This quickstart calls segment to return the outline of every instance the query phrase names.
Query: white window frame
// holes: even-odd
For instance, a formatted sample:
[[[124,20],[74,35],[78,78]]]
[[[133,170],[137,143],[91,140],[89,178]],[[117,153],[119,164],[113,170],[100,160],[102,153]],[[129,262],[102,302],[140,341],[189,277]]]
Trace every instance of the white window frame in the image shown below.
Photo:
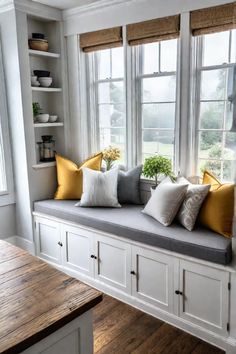
[[[135,82],[136,90],[135,88],[136,96],[136,110],[137,124],[136,147],[136,163],[142,163],[142,144],[140,143],[142,140],[142,85],[141,83],[144,78],[154,78],[168,76],[176,76],[176,86],[175,101],[172,103],[175,103],[175,127],[172,131],[174,132],[174,146],[173,165],[173,169],[177,175],[179,171],[179,166],[180,136],[179,132],[180,120],[179,104],[180,96],[180,72],[179,68],[180,60],[180,40],[178,37],[177,42],[177,56],[176,71],[170,72],[158,72],[150,74],[142,74],[143,61],[143,50],[142,46],[133,47],[133,55],[135,59]],[[160,70],[160,59],[159,61],[158,66]],[[168,131],[168,129],[163,129],[163,131]],[[160,47],[159,50],[160,53]]]
[[[126,123],[124,127],[125,131],[125,150],[126,152],[124,157],[125,165],[127,165],[128,158],[127,145],[128,147],[127,130],[127,124],[126,91],[126,78],[125,59],[126,57],[125,52],[125,48],[123,45],[124,55],[124,74],[123,78],[113,78],[99,79],[97,69],[98,65],[96,56],[96,52],[86,55],[86,60],[87,85],[89,85],[88,92],[87,102],[90,130],[90,141],[89,139],[90,152],[93,153],[100,149],[99,142],[100,131],[99,126],[99,113],[98,90],[99,84],[102,83],[123,82],[123,102],[120,103],[124,105],[124,110],[126,117]]]
[[[0,81],[0,115],[1,125],[2,129],[1,130],[3,146],[3,156],[5,168],[6,190],[4,191],[0,191],[0,206],[11,204],[15,202],[14,190],[13,175],[12,162],[12,158],[10,142],[10,136],[9,131],[8,116],[6,96],[5,81],[4,70],[3,65],[2,46],[0,40],[0,77],[2,78]]]
[[[215,65],[207,66],[202,66],[203,52],[204,40],[203,36],[197,36],[192,39],[193,43],[193,51],[192,55],[193,59],[193,67],[192,67],[194,79],[192,85],[192,106],[193,110],[191,119],[192,119],[192,157],[191,169],[194,175],[198,175],[198,166],[199,138],[199,131],[207,131],[204,129],[199,129],[200,108],[201,102],[200,96],[201,84],[201,74],[203,71],[207,71],[219,69],[227,69],[235,66],[235,63],[227,63]],[[218,132],[230,132],[230,130],[219,129]],[[228,60],[230,59],[231,53],[229,44]],[[217,102],[226,101],[224,100],[214,100]],[[217,131],[217,129],[212,129],[212,131]],[[208,101],[214,101],[213,99]],[[223,158],[219,161],[224,160]],[[223,139],[222,142],[223,145]],[[217,160],[211,159],[217,161]]]

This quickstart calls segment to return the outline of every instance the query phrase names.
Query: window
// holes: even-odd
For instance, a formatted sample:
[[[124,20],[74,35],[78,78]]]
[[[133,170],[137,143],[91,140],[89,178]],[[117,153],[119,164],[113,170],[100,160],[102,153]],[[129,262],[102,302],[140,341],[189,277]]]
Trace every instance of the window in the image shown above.
[[[196,37],[197,52],[197,69],[196,92],[196,148],[197,172],[201,173],[202,170],[207,169],[211,170],[219,179],[226,181],[232,181],[234,177],[234,150],[236,143],[235,133],[228,132],[232,125],[233,108],[228,99],[229,95],[232,94],[232,86],[230,89],[234,70],[236,70],[236,30],[217,33]]]
[[[155,154],[159,154],[171,159],[173,163],[175,159],[176,143],[175,137],[176,117],[176,84],[177,54],[178,40],[174,39],[153,43],[140,45],[136,50],[137,57],[139,61],[137,77],[139,95],[138,111],[139,121],[138,153],[140,162],[143,162],[145,158]]]
[[[121,152],[121,159],[119,162],[125,163],[126,159],[126,122],[125,105],[124,82],[124,52],[123,47],[114,48],[98,51],[87,55],[91,56],[94,66],[94,73],[90,75],[90,80],[94,89],[95,103],[94,101],[95,117],[94,117],[97,130],[97,149],[101,150],[108,147],[110,145],[120,148]]]

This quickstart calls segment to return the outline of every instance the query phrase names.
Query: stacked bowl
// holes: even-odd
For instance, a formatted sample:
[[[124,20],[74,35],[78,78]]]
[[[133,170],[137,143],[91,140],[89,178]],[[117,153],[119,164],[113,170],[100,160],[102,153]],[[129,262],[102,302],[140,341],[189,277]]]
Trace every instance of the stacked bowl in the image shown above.
[[[48,41],[45,39],[45,35],[40,33],[32,33],[32,38],[28,40],[30,49],[34,50],[43,51],[48,51],[49,47]]]

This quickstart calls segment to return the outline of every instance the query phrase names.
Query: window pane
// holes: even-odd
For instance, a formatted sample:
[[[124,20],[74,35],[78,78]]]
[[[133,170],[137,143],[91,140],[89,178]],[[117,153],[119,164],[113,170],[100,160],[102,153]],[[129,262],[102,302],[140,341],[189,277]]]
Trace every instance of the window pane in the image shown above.
[[[124,106],[122,105],[110,105],[106,104],[108,105],[99,105],[99,121],[100,127],[108,128],[113,127],[125,127],[125,123]]]
[[[125,147],[125,129],[119,128],[102,128],[101,126],[100,131],[100,148],[101,150],[108,147],[110,144],[114,147],[118,147],[121,151],[121,159],[117,162],[121,163],[125,163],[125,153],[124,155]]]
[[[123,92],[123,82],[109,82],[107,83],[100,83],[99,86],[98,99],[99,103],[121,103],[124,101]]]
[[[174,129],[175,125],[175,103],[170,103],[166,104],[143,104],[143,110],[142,114],[143,120],[143,128],[167,128]]]
[[[229,31],[225,31],[227,32],[223,32],[205,35],[204,38],[204,44],[203,61],[203,65],[205,66],[216,65],[220,65],[224,63],[228,63],[229,43]]]
[[[104,50],[96,52],[98,64],[98,75],[99,79],[105,79],[110,78],[111,75],[110,70],[110,49],[106,49],[108,50]]]
[[[146,157],[151,155],[158,154],[165,156],[172,157],[174,154],[174,133],[172,132],[165,132],[152,129],[148,130],[144,130],[143,132],[142,147],[143,156],[145,155]]]
[[[200,107],[200,118],[199,125],[200,129],[221,129],[223,128],[224,114],[224,102],[201,102]]]
[[[123,47],[119,47],[121,48],[116,48],[112,49],[112,78],[122,78],[124,75],[124,56]]]
[[[236,63],[236,30],[232,30],[231,48],[231,63]]]
[[[177,57],[177,39],[173,39],[175,40],[162,41],[161,44],[161,72],[169,71],[176,71]]]
[[[230,132],[225,134],[225,144],[223,154],[223,158],[227,160],[233,160],[235,159],[236,145],[236,134],[234,133],[230,133]]]
[[[213,173],[217,178],[221,179],[221,173],[222,163],[221,161],[213,160],[200,160],[199,163],[198,173],[201,175],[204,171],[205,170],[207,170]]]
[[[200,132],[199,137],[199,158],[208,158],[217,159],[221,158],[222,150],[222,132],[212,131],[203,131],[205,132]]]
[[[223,161],[223,181],[229,182],[227,181],[232,181],[234,180],[235,172],[235,164],[236,162],[231,160],[232,161]]]
[[[204,100],[218,100],[223,99],[225,98],[226,84],[226,70],[222,69],[217,70],[203,71],[201,75],[201,99]]]
[[[158,67],[159,59],[159,44],[157,43],[149,43],[151,44],[146,44],[142,46],[143,52],[143,73],[146,74],[152,74],[159,71]]]
[[[226,130],[230,130],[232,126],[233,120],[233,105],[228,102],[227,101],[226,110],[226,115],[225,128]]]
[[[175,101],[176,80],[175,76],[164,76],[166,77],[150,78],[143,79],[143,91],[142,95],[143,99],[143,102],[171,102]]]

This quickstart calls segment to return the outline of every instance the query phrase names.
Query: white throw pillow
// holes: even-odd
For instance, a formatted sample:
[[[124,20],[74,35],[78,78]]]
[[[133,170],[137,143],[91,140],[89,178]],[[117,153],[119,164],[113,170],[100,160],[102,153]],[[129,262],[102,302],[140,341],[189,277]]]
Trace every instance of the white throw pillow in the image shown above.
[[[188,189],[185,197],[177,215],[177,219],[187,230],[192,231],[194,227],[196,220],[202,204],[206,197],[210,189],[210,185],[206,185],[192,184],[186,179],[183,177],[179,177],[176,182],[180,184],[184,184],[188,183]]]
[[[151,197],[148,202],[143,211],[143,213],[151,216],[161,223],[165,226],[169,226],[172,222],[175,217],[186,194],[188,186],[187,184],[179,184],[163,181],[157,186],[156,190],[152,193]]]
[[[117,197],[118,168],[113,169],[109,171],[102,173],[104,172],[96,171],[85,167],[81,170],[83,171],[83,191],[80,202],[76,204],[76,206],[87,207],[120,207]]]

